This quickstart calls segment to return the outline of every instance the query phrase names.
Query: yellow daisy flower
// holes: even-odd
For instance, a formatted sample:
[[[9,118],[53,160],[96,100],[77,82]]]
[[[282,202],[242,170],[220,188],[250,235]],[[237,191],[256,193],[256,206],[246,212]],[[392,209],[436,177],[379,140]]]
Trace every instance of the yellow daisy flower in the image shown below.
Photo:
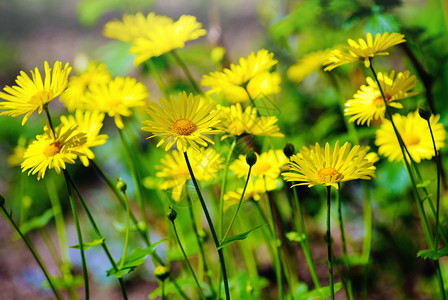
[[[212,88],[206,94],[214,94],[212,93],[222,94],[224,98],[233,103],[241,102],[249,100],[249,96],[253,99],[263,95],[272,95],[280,92],[280,84],[281,80],[280,75],[276,72],[269,72],[270,68],[279,62],[273,59],[273,54],[263,49],[258,51],[256,56],[252,51],[247,58],[240,58],[239,65],[231,64],[229,69],[225,69],[221,72],[212,72],[208,75],[204,75],[201,80],[201,85]]]
[[[207,31],[202,28],[202,24],[196,21],[196,17],[188,15],[182,15],[177,21],[173,21],[170,17],[156,15],[153,11],[145,17],[140,13],[133,15],[124,14],[123,21],[114,20],[106,24],[103,33],[105,36],[131,43],[130,53],[136,55],[134,62],[137,65],[152,57],[159,56],[174,49],[184,48],[187,41],[194,40],[202,36],[206,35]]]
[[[166,142],[165,150],[168,151],[175,143],[178,150],[182,152],[187,151],[187,143],[196,150],[200,150],[197,144],[206,147],[207,143],[214,144],[214,142],[206,135],[222,133],[222,130],[212,129],[221,123],[217,111],[214,104],[205,100],[199,96],[188,95],[184,92],[179,94],[177,98],[171,96],[169,101],[163,98],[159,98],[160,105],[156,103],[151,103],[147,112],[152,120],[142,121],[143,126],[142,130],[153,134],[146,139],[149,139],[158,136],[162,138],[157,144],[157,148]]]
[[[48,125],[44,128],[45,134],[36,136],[36,140],[29,145],[24,155],[24,159],[21,165],[22,172],[29,170],[28,175],[33,175],[37,173],[37,179],[39,180],[45,176],[46,170],[54,168],[57,173],[60,174],[62,169],[66,168],[65,163],[74,164],[77,157],[85,154],[79,152],[76,150],[88,140],[85,134],[77,131],[77,126],[67,127],[59,125],[55,135],[53,132]]]
[[[64,104],[67,108],[69,112],[73,112],[77,109],[85,109],[85,102],[87,102],[86,95],[89,89],[92,85],[101,84],[106,84],[112,79],[111,72],[107,69],[105,64],[101,64],[94,62],[90,62],[88,66],[86,71],[76,76],[71,77],[68,83],[67,89],[61,94],[60,99]]]
[[[262,136],[268,136],[280,138],[285,136],[280,132],[279,126],[274,124],[279,120],[274,116],[265,117],[265,116],[258,117],[256,108],[249,106],[245,108],[244,113],[240,103],[238,103],[229,107],[218,106],[217,108],[221,122],[226,133],[228,133],[221,138],[221,141],[230,136],[238,136],[244,134],[248,134]]]
[[[373,165],[373,161],[366,158],[366,153],[368,148],[356,145],[352,148],[347,141],[341,148],[337,140],[333,151],[327,142],[323,150],[317,142],[314,146],[303,148],[298,155],[293,155],[289,164],[289,171],[282,174],[287,181],[292,181],[297,182],[292,186],[301,185],[306,185],[310,187],[317,185],[331,186],[338,189],[338,182],[342,182],[359,179],[368,179],[375,178],[375,168]]]
[[[264,178],[270,178],[274,179],[279,177],[280,173],[280,168],[289,161],[284,154],[282,150],[270,150],[267,152],[265,152],[260,155],[256,153],[257,157],[257,161],[252,167],[251,174],[251,178],[253,177],[259,179],[264,180]],[[249,166],[246,162],[246,155],[241,155],[228,167],[238,178],[247,177]]]
[[[161,160],[161,165],[156,165],[155,168],[160,171],[156,173],[156,177],[165,178],[165,180],[160,187],[163,190],[172,189],[172,199],[179,202],[183,187],[187,180],[191,178],[183,153],[175,150],[170,154],[166,154]],[[200,148],[199,153],[192,148],[188,148],[187,153],[190,159],[190,163],[194,174],[197,180],[204,181],[212,179],[216,177],[219,170],[223,168],[223,159],[213,148]]]
[[[351,62],[362,61],[366,68],[370,67],[370,59],[372,59],[378,55],[388,55],[389,53],[384,51],[393,46],[405,42],[404,35],[397,33],[390,33],[386,32],[383,34],[377,33],[374,39],[371,33],[367,33],[366,40],[360,38],[357,42],[351,39],[348,39],[349,46],[344,46],[345,50],[335,49],[331,51],[324,63],[326,66],[324,70],[329,71],[337,67]]]
[[[312,73],[322,68],[323,63],[325,62],[330,52],[328,49],[323,51],[317,51],[309,53],[304,56],[300,59],[294,64],[288,68],[287,73],[287,78],[296,83],[300,83],[304,78],[308,76]]]
[[[43,111],[43,106],[50,102],[64,91],[67,85],[68,80],[68,76],[72,69],[67,62],[63,69],[61,61],[56,61],[52,69],[47,62],[44,63],[45,77],[44,81],[37,66],[34,71],[30,71],[32,76],[31,78],[22,70],[16,80],[16,86],[5,86],[4,93],[0,91],[0,99],[6,100],[0,103],[0,109],[7,110],[0,113],[0,115],[9,115],[13,117],[25,114],[21,124],[24,125],[32,113],[37,110],[39,114]]]
[[[401,137],[413,160],[418,163],[423,159],[430,159],[435,155],[432,140],[427,122],[419,116],[418,111],[411,112],[406,116],[396,114],[392,116],[394,122]],[[400,146],[390,121],[386,119],[376,133],[375,145],[379,146],[378,153],[387,157],[389,161],[401,161],[403,158]],[[445,145],[446,136],[446,132],[442,124],[438,122],[441,117],[438,115],[431,115],[430,120],[431,127],[434,135],[436,146],[438,150]]]
[[[130,108],[137,107],[144,107],[146,103],[144,99],[148,98],[149,94],[145,85],[139,82],[135,78],[127,77],[116,77],[115,79],[110,81],[106,84],[99,84],[89,87],[90,91],[86,95],[88,101],[86,102],[85,106],[87,110],[103,112],[114,118],[116,126],[121,129],[124,127],[122,116],[128,117],[132,115]]]
[[[385,111],[385,107],[383,99],[377,83],[374,79],[368,77],[367,80],[368,85],[362,85],[355,95],[353,99],[348,100],[345,104],[345,115],[352,116],[348,121],[352,122],[356,121],[357,124],[362,124],[367,123],[368,127],[373,119],[384,119]],[[415,87],[416,81],[415,75],[411,76],[410,75],[409,71],[399,72],[395,78],[395,71],[392,71],[388,74],[379,72],[377,75],[378,80],[383,91],[387,102],[389,106],[400,109],[404,106],[395,101],[416,95],[418,92],[408,92]]]
[[[86,155],[79,157],[84,166],[89,166],[89,159],[94,159],[95,155],[89,148],[102,145],[106,142],[108,136],[104,134],[99,135],[99,133],[103,125],[104,113],[85,111],[87,112],[83,112],[78,109],[73,117],[72,115],[66,116],[61,116],[61,123],[63,127],[70,128],[77,125],[77,132],[85,134],[87,139],[85,143],[75,148],[75,150]]]
[[[264,180],[258,180],[254,178],[251,178],[248,183],[246,190],[243,197],[243,201],[248,201],[246,200],[252,199],[256,201],[260,200],[262,195],[269,191],[277,190],[281,185],[281,180],[278,178],[267,178]],[[224,209],[227,209],[229,207],[238,203],[241,197],[243,190],[243,186],[235,191],[231,191],[227,192],[224,196]]]

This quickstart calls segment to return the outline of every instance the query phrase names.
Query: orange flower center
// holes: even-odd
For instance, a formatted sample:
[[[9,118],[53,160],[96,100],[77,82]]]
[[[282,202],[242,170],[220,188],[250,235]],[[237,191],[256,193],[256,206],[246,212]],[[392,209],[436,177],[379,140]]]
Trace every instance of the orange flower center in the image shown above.
[[[62,143],[60,141],[56,141],[50,144],[44,149],[43,154],[48,157],[50,157],[55,155],[59,153],[62,147]]]
[[[377,97],[372,100],[372,105],[377,107],[378,108],[384,106],[384,103],[383,98],[381,94],[380,93]],[[389,103],[389,102],[392,97],[388,92],[384,93],[385,98],[387,103]]]
[[[196,129],[196,125],[191,121],[185,118],[181,118],[183,119],[179,119],[174,122],[173,123],[171,127],[172,131],[178,134],[179,135],[189,135],[195,131]]]
[[[323,182],[328,182],[335,181],[341,178],[343,176],[337,170],[332,167],[326,167],[321,169],[317,172],[317,174],[318,178]]]
[[[34,103],[38,105],[42,105],[50,101],[51,99],[51,95],[50,91],[44,90],[41,91],[34,95],[29,99],[29,102]]]
[[[405,145],[407,146],[411,146],[416,145],[420,142],[420,138],[416,135],[411,133],[412,134],[402,134],[401,136]]]

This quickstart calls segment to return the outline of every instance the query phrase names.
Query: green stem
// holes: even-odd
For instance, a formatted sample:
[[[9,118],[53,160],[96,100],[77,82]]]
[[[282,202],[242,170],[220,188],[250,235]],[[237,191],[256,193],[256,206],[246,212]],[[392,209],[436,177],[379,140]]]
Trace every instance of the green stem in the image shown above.
[[[391,114],[383,91],[375,71],[373,67],[372,61],[370,61],[370,68],[376,81],[383,99],[385,106],[386,114],[390,120],[398,140],[403,157],[404,162],[410,178],[411,182],[412,189],[416,198],[417,203],[422,224],[425,234],[426,239],[429,247],[433,249],[434,246],[431,232],[427,218],[420,195],[417,188],[416,183],[410,164],[406,155],[406,151],[411,162],[416,170],[417,170],[415,163],[410,154],[395,125]],[[446,297],[443,280],[441,273],[440,266],[438,258],[434,263],[437,275],[439,286],[441,292],[444,300],[446,299]]]
[[[43,108],[46,114],[49,124],[50,128],[55,136],[55,132],[54,128],[50,114],[49,109],[49,102],[45,104],[44,103]]]
[[[183,61],[178,54],[176,50],[172,50],[170,53],[174,58],[181,68],[187,77],[190,83],[193,87],[196,92],[202,95],[204,95],[203,91],[201,89],[192,75],[187,66]]]
[[[331,206],[331,186],[327,186],[327,222],[326,220],[327,226],[326,239],[327,239],[328,261],[329,279],[329,283],[331,294],[331,299],[334,300],[335,298],[334,293],[334,289],[333,268],[333,256],[332,251],[331,230],[330,218]]]
[[[79,222],[76,205],[74,199],[70,182],[70,177],[67,171],[64,169],[63,171],[67,186],[69,197],[71,207],[74,220],[78,238],[78,242],[80,249],[82,265],[84,282],[85,286],[85,299],[88,300],[90,297],[89,293],[89,289],[88,272],[87,267],[83,242],[81,228]]]
[[[304,220],[302,209],[300,204],[298,195],[297,186],[293,187],[293,191],[295,203],[295,210],[293,210],[298,212],[299,220],[301,227],[300,233],[304,235],[304,239],[302,243],[302,247],[306,261],[308,265],[315,288],[318,289],[321,287],[316,270],[314,261],[311,252],[310,244],[309,243],[309,239]],[[293,181],[292,184],[296,184]],[[297,225],[295,226],[299,229]]]
[[[230,163],[231,158],[236,145],[237,139],[236,135],[231,145],[227,155],[222,182],[221,185],[221,190],[219,204],[219,215],[220,217],[218,225],[219,225],[218,231],[221,237],[223,235],[224,225],[223,227],[224,221],[224,197],[226,188],[228,171]]]
[[[206,299],[198,280],[196,275],[190,263],[182,245],[181,241],[180,241],[174,220],[171,220],[171,221],[175,235],[177,241],[180,249],[183,255],[184,259],[187,264],[188,268],[190,272],[193,277],[199,291],[201,299]]]
[[[147,62],[149,66],[149,70],[152,76],[163,95],[166,99],[169,99],[170,94],[167,86],[163,81],[158,71],[157,72],[157,68],[152,59],[148,59]]]
[[[238,213],[243,200],[244,196],[248,183],[250,179],[250,175],[252,167],[250,164],[247,177],[238,205],[236,210],[226,231],[224,235],[221,240],[221,243],[223,243],[227,237],[232,227]]]
[[[167,298],[165,292],[165,280],[162,280],[162,281],[161,285],[162,283],[161,289],[162,287],[162,300],[166,300]]]
[[[216,294],[212,280],[209,273],[209,270],[203,245],[200,238],[194,215],[193,206],[190,195],[189,196],[188,189],[187,190],[187,194],[188,206],[191,220],[193,229],[198,245],[203,263],[207,280],[210,286],[212,293],[212,294],[214,298]]]
[[[348,300],[354,300],[353,288],[352,285],[350,272],[350,268],[348,254],[346,243],[344,225],[343,226],[342,210],[341,197],[340,188],[340,184],[338,183],[339,188],[338,191],[337,202],[338,216],[339,226],[343,251],[344,259],[344,263],[346,275],[346,284],[344,284],[344,286]]]
[[[121,270],[123,267],[127,252],[129,242],[130,222],[130,215],[129,202],[125,192],[123,190],[123,195],[125,200],[126,208],[126,226],[125,239],[125,243],[122,257],[120,265],[118,269]]]
[[[100,239],[103,239],[103,242],[101,244],[102,248],[115,271],[119,270],[114,259],[109,250],[105,241],[105,239],[101,233],[99,228],[96,223],[84,199],[80,193],[78,189],[70,175],[66,170],[65,172],[66,178],[70,184],[73,188],[82,206],[85,211],[88,218],[95,232]],[[127,293],[125,288],[123,278],[118,278],[122,290],[123,298],[128,299]],[[123,258],[122,260],[124,260],[124,256]]]
[[[140,214],[140,221],[143,227],[143,231],[150,242],[148,233],[149,227],[146,218],[145,207],[142,196],[142,190],[140,182],[141,182],[140,177],[138,173],[131,153],[132,153],[129,145],[122,129],[118,129],[119,131],[120,137],[125,149],[128,162],[130,168],[131,174],[136,187],[136,197],[139,208]]]
[[[440,182],[441,176],[440,157],[439,157],[433,133],[429,119],[427,121],[431,136],[435,154],[435,158],[437,169],[437,183],[436,210],[436,224],[434,242],[434,250],[438,251],[439,235],[439,217],[440,195]]]
[[[278,254],[277,241],[273,235],[270,224],[268,232],[270,236],[265,236],[266,243],[270,252],[272,258],[272,262],[274,266],[274,268],[277,284],[279,295],[279,299],[284,299],[283,284],[282,280],[281,267]],[[265,223],[271,223],[266,216],[261,207],[258,201],[254,201],[255,206],[259,213]],[[267,206],[270,206],[269,202]]]
[[[1,205],[4,214],[9,221],[10,223],[13,227],[18,233],[32,254],[41,269],[51,288],[56,298],[56,299],[61,300],[61,296],[55,287],[50,277],[46,268],[42,262],[37,252],[35,251],[33,246],[29,240],[24,236],[15,222],[12,217],[12,214],[9,214],[5,208],[4,205]]]
[[[224,280],[224,285],[226,296],[226,300],[230,300],[230,293],[229,288],[226,268],[222,248],[218,249],[220,245],[214,226],[206,205],[196,180],[190,163],[188,157],[187,152],[184,152],[185,159],[189,172],[197,193],[200,201],[210,229],[218,254],[221,268],[222,275]]]

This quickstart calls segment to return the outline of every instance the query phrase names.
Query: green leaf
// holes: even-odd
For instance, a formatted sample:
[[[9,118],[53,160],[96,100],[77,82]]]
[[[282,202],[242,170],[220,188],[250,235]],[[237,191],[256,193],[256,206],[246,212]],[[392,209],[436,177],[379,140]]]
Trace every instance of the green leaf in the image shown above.
[[[428,185],[432,183],[431,182],[435,181],[435,179],[431,180],[425,180],[424,182],[420,183],[419,183],[415,186],[418,188],[424,188],[430,186]]]
[[[393,32],[400,32],[401,27],[400,23],[395,16],[388,14],[378,13],[374,13],[368,20],[365,26],[365,31],[371,33],[374,37],[376,33]]]
[[[223,248],[235,242],[235,241],[242,240],[246,239],[249,234],[253,231],[265,225],[266,224],[264,224],[253,228],[246,232],[235,236],[230,237],[224,240],[217,249],[218,250]]]
[[[311,291],[301,295],[300,294],[298,300],[323,299],[330,298],[331,294],[330,286],[324,286],[318,289],[315,289]],[[334,291],[335,293],[342,288],[342,284],[343,283],[339,282],[334,284]]]
[[[287,239],[290,241],[292,241],[300,243],[304,241],[306,237],[304,233],[301,234],[297,232],[288,232],[286,235]]]
[[[138,248],[134,249],[124,260],[123,266],[120,270],[116,270],[113,268],[107,270],[107,277],[112,275],[116,277],[116,278],[120,278],[124,275],[132,271],[137,267],[141,265],[145,262],[147,255],[151,255],[155,253],[157,245],[163,242],[167,241],[167,239],[164,239],[152,244],[150,247],[144,249]],[[122,258],[117,262],[117,266],[121,265]]]
[[[89,242],[84,242],[83,245],[83,249],[86,250],[90,249],[91,247],[99,245],[103,243],[105,239],[106,238],[102,238]],[[79,244],[75,244],[77,245],[70,246],[70,248],[79,249],[80,249],[80,245]]]
[[[21,231],[24,235],[30,231],[34,229],[42,228],[43,227],[47,225],[49,221],[53,218],[53,213],[52,209],[47,209],[42,215],[35,217],[31,219],[27,222],[21,225],[20,228]]]
[[[417,257],[421,257],[424,259],[428,259],[437,260],[441,258],[442,257],[448,256],[448,247],[446,247],[444,248],[438,249],[438,251],[432,250],[421,250],[417,253]]]

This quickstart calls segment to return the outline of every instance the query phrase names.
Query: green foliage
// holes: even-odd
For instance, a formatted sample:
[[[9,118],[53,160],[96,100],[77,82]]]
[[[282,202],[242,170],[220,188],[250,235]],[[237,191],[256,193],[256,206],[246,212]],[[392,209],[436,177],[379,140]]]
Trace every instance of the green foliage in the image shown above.
[[[443,257],[448,256],[448,247],[446,247],[436,250],[421,250],[417,253],[417,257],[421,257],[424,259],[428,259],[437,260]]]
[[[265,225],[266,224],[263,224],[249,230],[241,234],[236,235],[231,237],[226,238],[220,245],[217,249],[218,250],[228,246],[233,243],[239,240],[243,240],[246,239],[251,232]]]
[[[38,216],[35,217],[29,220],[25,223],[19,226],[22,233],[24,235],[31,231],[31,230],[38,229],[45,227],[53,218],[54,217],[52,209],[47,209],[42,215]]]
[[[92,247],[103,244],[105,240],[104,238],[100,238],[102,239],[97,239],[93,241],[89,242],[86,242],[82,243],[83,249],[86,250],[90,249]],[[79,249],[81,248],[79,244],[75,244],[77,245],[70,246],[70,248]]]

